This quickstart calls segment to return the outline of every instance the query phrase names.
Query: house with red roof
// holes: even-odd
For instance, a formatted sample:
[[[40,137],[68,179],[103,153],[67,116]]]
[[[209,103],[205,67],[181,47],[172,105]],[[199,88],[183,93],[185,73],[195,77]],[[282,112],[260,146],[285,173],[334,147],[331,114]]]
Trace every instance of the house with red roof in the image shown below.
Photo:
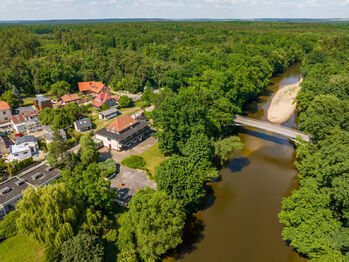
[[[11,112],[10,107],[7,102],[4,101],[0,101],[0,124],[8,122],[12,121],[11,120]]]
[[[124,115],[117,118],[107,127],[96,132],[96,138],[101,141],[102,141],[104,146],[115,150],[120,151],[137,143],[141,141],[150,133],[150,129],[148,121],[138,120],[134,119],[127,115]]]
[[[97,95],[101,93],[101,92],[105,93],[110,94],[110,89],[104,85],[101,81],[95,82],[97,81],[91,81],[87,82],[80,82],[78,83],[79,91],[84,94],[89,95]]]
[[[39,121],[38,120],[38,111],[34,109],[30,110],[25,110],[21,111],[17,114],[16,115],[12,115],[11,120],[12,125],[14,129],[15,129],[17,133],[23,133],[21,132],[32,131],[28,129],[32,129],[33,128],[28,128],[28,125],[35,125],[34,129],[36,129],[38,125],[41,125]]]
[[[95,99],[92,103],[93,106],[97,108],[101,108],[102,106],[102,105],[106,104],[110,107],[113,107],[117,105],[118,104],[117,100],[118,102],[119,97],[113,97],[109,94],[107,93],[103,93],[103,92],[98,95],[97,95]]]
[[[81,102],[81,98],[79,97],[77,93],[73,93],[75,94],[69,94],[65,95],[60,98],[60,101],[62,105],[67,105],[68,103],[72,103],[74,102],[78,104]]]

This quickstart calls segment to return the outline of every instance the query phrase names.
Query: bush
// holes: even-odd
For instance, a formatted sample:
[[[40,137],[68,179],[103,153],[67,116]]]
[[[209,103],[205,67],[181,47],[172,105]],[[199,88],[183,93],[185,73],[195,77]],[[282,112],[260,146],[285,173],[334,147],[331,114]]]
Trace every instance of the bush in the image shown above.
[[[123,108],[130,107],[132,103],[131,99],[127,96],[125,95],[123,95],[119,98],[118,103],[119,108]]]
[[[10,212],[9,214],[5,216],[4,220],[0,221],[0,241],[1,241],[14,236],[17,235],[18,230],[17,227],[16,221],[18,217],[19,214],[17,210]]]
[[[130,168],[137,169],[143,169],[146,163],[146,162],[143,157],[138,156],[134,155],[124,159],[121,163],[121,164],[126,166]]]

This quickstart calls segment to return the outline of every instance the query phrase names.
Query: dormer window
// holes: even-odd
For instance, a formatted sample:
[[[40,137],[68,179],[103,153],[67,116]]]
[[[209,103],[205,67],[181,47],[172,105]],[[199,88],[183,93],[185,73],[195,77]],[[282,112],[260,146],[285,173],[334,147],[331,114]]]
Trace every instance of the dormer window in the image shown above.
[[[31,179],[32,177],[32,180],[36,180],[43,176],[43,174],[41,173],[37,173],[33,175],[32,175]]]
[[[10,192],[12,189],[8,187],[6,187],[2,189],[1,188],[0,193],[2,195],[4,195]]]

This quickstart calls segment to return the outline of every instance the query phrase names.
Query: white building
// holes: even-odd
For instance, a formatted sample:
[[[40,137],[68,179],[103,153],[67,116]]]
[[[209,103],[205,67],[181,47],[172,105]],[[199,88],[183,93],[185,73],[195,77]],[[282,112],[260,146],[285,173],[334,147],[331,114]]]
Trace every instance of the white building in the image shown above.
[[[20,161],[31,157],[37,154],[39,150],[38,144],[36,138],[33,136],[25,136],[18,138],[15,145],[11,145],[10,148],[10,154],[9,159],[12,160],[18,160]]]
[[[119,117],[111,124],[106,128],[99,130],[96,134],[96,138],[101,141],[102,141],[104,146],[115,150],[120,151],[137,143],[141,141],[150,133],[150,129],[148,125],[148,122],[144,121],[138,121],[134,119],[127,115]]]

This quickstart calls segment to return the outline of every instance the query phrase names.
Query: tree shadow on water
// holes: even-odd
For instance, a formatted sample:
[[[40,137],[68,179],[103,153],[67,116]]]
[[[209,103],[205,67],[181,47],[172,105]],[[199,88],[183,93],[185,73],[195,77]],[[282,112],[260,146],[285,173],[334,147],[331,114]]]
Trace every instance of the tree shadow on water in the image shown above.
[[[241,172],[243,168],[249,165],[250,164],[250,160],[248,158],[244,157],[239,157],[241,158],[236,158],[229,161],[226,167],[232,172]]]
[[[204,237],[203,230],[204,232],[205,226],[205,225],[203,221],[192,214],[187,219],[183,232],[183,242],[175,249],[166,254],[166,257],[173,258],[177,260],[179,259],[183,259],[185,255],[190,253],[197,249],[197,245],[201,242]]]

